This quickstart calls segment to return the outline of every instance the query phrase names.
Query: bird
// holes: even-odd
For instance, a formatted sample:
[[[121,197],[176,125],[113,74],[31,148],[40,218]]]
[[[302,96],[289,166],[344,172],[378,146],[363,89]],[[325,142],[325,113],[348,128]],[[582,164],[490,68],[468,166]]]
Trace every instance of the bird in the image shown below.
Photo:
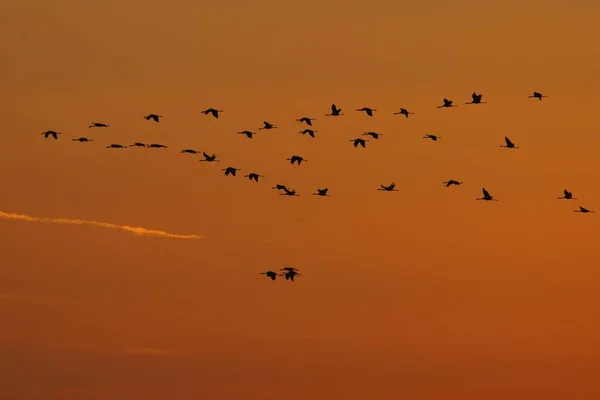
[[[344,115],[341,108],[337,108],[335,104],[332,104],[331,107],[331,113],[327,114],[324,115],[328,116],[337,116]]]
[[[464,103],[467,104],[485,104],[486,102],[481,101],[483,94],[478,94],[475,92],[473,92],[471,96],[472,96],[472,98],[471,102]]]
[[[358,109],[355,111],[364,112],[370,117],[373,117],[373,112],[377,111],[376,109],[372,109],[368,107],[365,107]]]
[[[464,182],[460,182],[452,179],[445,182],[443,182],[447,188],[448,187],[454,185],[460,185]]]
[[[57,132],[52,130],[49,130],[40,134],[44,136],[47,140],[49,137],[53,137],[56,141],[58,139],[58,135],[59,135],[63,134],[61,132]]]
[[[433,141],[438,141],[436,140],[441,139],[441,137],[431,134],[427,134],[422,138],[431,139]]]
[[[203,156],[204,158],[203,160],[199,160],[199,162],[218,162],[220,161],[216,159],[216,155],[214,154],[210,155],[205,152],[203,152]]]
[[[485,188],[482,189],[483,195],[483,197],[475,199],[478,200],[493,201],[497,201],[497,199],[494,199]]]
[[[238,170],[240,170],[240,169],[232,167],[228,167],[224,169],[221,170],[225,171],[224,174],[226,176],[231,175],[235,177]]]
[[[72,139],[72,141],[78,141],[82,143],[85,142],[90,142],[94,141],[85,137],[80,137],[78,138]]]
[[[272,187],[272,189],[279,190],[284,190],[288,188],[284,185],[282,184],[276,184],[276,186]]]
[[[305,123],[310,126],[312,126],[312,121],[316,119],[312,118],[306,117],[301,117],[303,118],[296,119],[296,121],[301,123]]]
[[[458,107],[455,105],[453,105],[453,101],[446,98],[444,98],[443,101],[443,105],[437,106],[437,108],[443,108]]]
[[[361,135],[368,136],[370,136],[375,139],[379,139],[379,136],[383,136],[384,135],[376,132],[372,132],[366,132]]]
[[[310,137],[315,138],[315,133],[319,131],[317,131],[310,129],[303,129],[305,130],[298,132],[303,135],[304,135],[308,134]]]
[[[238,134],[245,135],[247,138],[252,139],[254,134],[255,135],[257,134],[251,131],[245,130],[243,131],[237,132]]]
[[[299,270],[293,267],[284,267],[280,269],[280,270],[288,272],[293,272],[291,271],[298,272],[299,272]]]
[[[111,126],[110,125],[102,123],[94,122],[87,128],[101,127],[104,128]]]
[[[146,147],[146,144],[139,142],[135,142],[134,144],[130,145],[130,147]]]
[[[275,281],[277,276],[284,276],[273,271],[267,271],[265,272],[259,273],[265,275],[272,280]]]
[[[528,96],[528,98],[536,98],[540,100],[541,102],[542,98],[548,97],[539,92],[535,92],[535,90],[532,95]]]
[[[410,115],[414,115],[414,113],[410,112],[406,109],[405,108],[401,108],[399,112],[395,112],[394,115],[404,115],[407,119],[409,116]]]
[[[579,210],[575,210],[574,212],[587,213],[593,213],[596,211],[592,211],[585,208],[581,206],[579,206]]]
[[[295,277],[297,276],[301,276],[301,274],[296,271],[286,271],[284,275],[286,280],[289,280],[293,282]]]
[[[572,192],[568,191],[569,190],[564,189],[564,196],[562,197],[558,197],[558,199],[568,199],[566,200],[578,199],[573,197]]]
[[[223,110],[220,110],[212,108],[208,108],[208,109],[201,111],[204,115],[212,114],[213,117],[217,119],[219,118],[219,113],[223,112]]]
[[[167,146],[162,144],[150,144],[145,147],[149,148],[167,148]]]
[[[156,114],[149,114],[149,115],[142,117],[147,120],[151,120],[151,119],[155,121],[155,122],[159,122],[159,119],[164,117],[161,116]]]
[[[269,129],[274,129],[278,127],[266,121],[263,121],[264,126],[258,129],[260,129],[260,130],[264,129],[268,130]]]
[[[317,192],[312,194],[315,195],[325,197],[332,197],[328,194],[328,188],[323,188],[325,189],[317,189]]]
[[[199,154],[198,153],[198,151],[193,149],[182,149],[180,153]]]
[[[394,187],[396,186],[395,182],[392,182],[389,186],[381,185],[379,186],[381,187],[376,190],[389,191],[399,191]]]
[[[298,196],[295,190],[293,189],[283,188],[284,193],[280,193],[280,195],[293,196]]]
[[[297,165],[301,165],[302,162],[306,162],[307,160],[300,156],[294,155],[292,155],[291,158],[286,159],[288,162],[289,160],[291,165],[292,164],[297,163]]]
[[[501,145],[498,147],[510,148],[514,148],[518,149],[520,147],[516,147],[514,143],[507,137],[504,138],[506,145]]]
[[[366,148],[366,142],[370,140],[367,139],[357,138],[356,139],[352,139],[348,141],[353,142],[353,146],[356,147],[361,146],[364,148]]]
[[[265,177],[262,175],[260,175],[256,173],[248,173],[250,174],[243,176],[246,177],[250,180],[255,180],[253,181],[257,182],[259,181],[259,177]]]
[[[124,146],[120,144],[112,144],[108,146],[106,146],[106,148],[121,149],[125,148],[128,146]]]

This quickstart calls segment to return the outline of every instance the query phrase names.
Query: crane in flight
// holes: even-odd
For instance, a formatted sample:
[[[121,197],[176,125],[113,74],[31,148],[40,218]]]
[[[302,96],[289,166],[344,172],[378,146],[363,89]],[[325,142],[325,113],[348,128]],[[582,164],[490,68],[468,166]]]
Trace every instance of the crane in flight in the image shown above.
[[[224,173],[225,176],[231,175],[235,177],[237,172],[237,171],[241,170],[239,168],[229,167],[222,169],[222,171],[226,171]]]
[[[520,147],[516,147],[514,143],[507,137],[504,138],[506,144],[504,145],[500,145],[499,147],[509,148],[513,149],[512,148],[518,149]]]
[[[127,147],[128,146],[124,146],[120,144],[112,144],[108,146],[106,146],[106,148],[119,149],[123,149]]]
[[[245,130],[243,131],[237,132],[237,134],[245,135],[247,138],[252,139],[254,135],[256,135],[257,134],[251,131]]]
[[[410,115],[414,115],[414,113],[412,112],[410,112],[406,109],[405,108],[401,108],[399,112],[395,112],[394,115],[404,115],[407,119],[409,116]]]
[[[344,115],[341,108],[337,108],[335,104],[332,104],[331,107],[331,113],[325,114],[325,116],[337,116]]]
[[[300,156],[296,155],[292,155],[291,158],[288,158],[285,160],[289,161],[292,166],[295,162],[297,165],[301,165],[302,162],[307,162],[307,160]]]
[[[431,139],[433,141],[438,141],[436,140],[441,139],[441,137],[431,134],[426,134],[423,138],[427,139]]]
[[[303,129],[305,130],[298,132],[303,135],[304,135],[308,134],[310,137],[315,138],[315,133],[319,131],[317,131],[310,129]]]
[[[145,147],[149,148],[167,148],[167,146],[162,144],[156,144],[152,143],[154,144],[150,144]]]
[[[439,108],[445,108],[458,107],[455,105],[453,105],[453,101],[446,98],[443,99],[443,104],[439,106],[436,107]]]
[[[535,92],[535,90],[532,95],[528,96],[528,98],[536,98],[540,100],[541,102],[542,98],[548,97],[539,92]]]
[[[94,122],[87,128],[92,128],[96,127],[105,128],[109,127],[110,125],[102,123]]]
[[[216,159],[216,154],[214,154],[210,155],[205,152],[202,153],[204,158],[203,160],[199,160],[199,162],[218,162],[220,161]]]
[[[452,179],[442,183],[446,184],[445,185],[445,187],[449,187],[453,185],[457,185],[456,186],[463,184],[464,183],[459,181],[453,180]]]
[[[482,101],[482,98],[483,94],[478,94],[475,92],[473,92],[471,96],[472,96],[472,100],[464,104],[484,104],[487,102]]]
[[[278,127],[266,121],[263,121],[264,126],[257,129],[262,130],[267,130],[274,129],[278,128]]]
[[[306,117],[301,117],[303,118],[296,119],[296,121],[301,123],[305,123],[310,126],[312,126],[312,121],[316,119],[312,118]]]
[[[557,198],[560,199],[564,199],[569,200],[576,199],[578,199],[573,197],[572,192],[569,191],[565,189],[563,190],[564,196],[560,197]]]
[[[482,189],[483,195],[483,197],[475,199],[478,200],[493,201],[497,201],[497,199],[494,199],[490,194],[485,188]]]
[[[198,154],[199,152],[199,151],[192,149],[183,149],[179,152],[181,153]]]
[[[280,195],[291,196],[299,196],[294,189],[283,188],[283,193],[280,193]]]
[[[135,142],[135,143],[129,146],[130,147],[144,147],[144,148],[148,146],[144,143],[139,142]]]
[[[362,107],[362,108],[355,110],[361,112],[365,112],[369,117],[373,117],[373,112],[377,111],[378,110],[367,107]]]
[[[323,197],[331,197],[328,193],[328,188],[324,188],[322,189],[317,189],[317,192],[315,193],[312,194],[315,195]]]
[[[297,276],[301,276],[301,275],[297,269],[292,267],[285,267],[280,270],[285,271],[284,274],[286,280],[290,280],[293,282],[295,277]]]
[[[275,184],[277,185],[271,188],[277,190],[279,191],[288,189],[287,188],[285,185],[281,184]]]
[[[373,138],[374,139],[379,139],[380,136],[383,136],[383,134],[371,131],[370,132],[366,132],[361,135],[365,136],[369,136]]]
[[[262,175],[260,175],[256,173],[248,173],[250,174],[243,176],[245,177],[249,179],[249,180],[253,180],[258,183],[260,177],[265,177]]]
[[[363,147],[364,148],[366,148],[366,142],[370,140],[367,139],[357,138],[356,139],[352,139],[348,141],[353,142],[353,145],[355,148],[359,146],[359,145]]]
[[[53,137],[56,141],[58,139],[58,135],[59,135],[63,134],[61,132],[57,132],[52,130],[49,130],[40,134],[44,136],[47,140],[49,137]]]
[[[78,138],[72,139],[72,141],[77,141],[82,143],[85,142],[90,142],[94,141],[85,137],[80,137]]]
[[[265,275],[272,280],[275,281],[277,276],[284,276],[283,274],[279,274],[273,271],[269,270],[270,271],[262,272],[259,274]]]
[[[203,114],[207,115],[211,114],[214,118],[218,119],[219,117],[219,113],[223,112],[223,110],[220,110],[212,108],[209,108],[200,112],[204,113]]]
[[[579,206],[579,210],[574,210],[574,212],[587,213],[593,213],[596,211],[592,211],[585,208],[581,206]]]
[[[399,191],[394,187],[396,186],[395,182],[392,182],[391,184],[387,186],[383,185],[380,185],[380,188],[376,189],[378,190],[391,192],[392,191]]]
[[[149,120],[154,120],[156,122],[160,122],[159,120],[164,117],[161,116],[156,114],[150,114],[148,115],[143,117],[144,119]]]

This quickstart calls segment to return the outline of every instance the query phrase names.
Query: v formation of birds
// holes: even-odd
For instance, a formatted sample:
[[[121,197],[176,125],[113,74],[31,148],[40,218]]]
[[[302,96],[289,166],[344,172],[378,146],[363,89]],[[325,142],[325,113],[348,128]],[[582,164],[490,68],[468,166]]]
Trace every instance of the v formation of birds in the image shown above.
[[[292,267],[285,267],[281,269],[282,273],[271,271],[261,272],[274,282],[277,276],[284,276],[286,280],[293,282],[295,277],[301,275],[297,269]],[[384,135],[376,132],[366,132],[361,135],[372,138],[368,139],[361,137],[349,140],[355,148],[361,147],[366,149],[366,144],[371,140],[378,140]],[[314,118],[304,116],[295,120],[308,127],[298,133],[315,138],[318,131],[313,129]],[[164,145],[155,143],[148,144],[137,142],[128,146],[120,144],[111,144],[105,147],[111,149],[123,149],[129,147],[162,148],[168,148]],[[202,162],[220,162],[216,155],[192,149],[182,149],[179,153],[200,154],[204,157],[198,161]],[[281,196],[299,196],[295,190],[282,184],[276,184],[272,189],[279,191]],[[471,96],[471,101],[464,104],[480,105],[488,102],[482,101],[483,95],[475,92]],[[337,117],[345,115],[342,109],[332,103],[330,112],[324,116]],[[475,200],[492,201],[497,201],[486,188],[482,188],[482,196]],[[201,112],[218,119],[223,110],[213,108],[209,108]],[[299,166],[307,160],[298,155],[293,155],[286,161]],[[235,176],[241,169],[230,166],[222,169],[225,176]],[[391,192],[397,191],[395,181],[387,185],[382,185],[376,190]],[[505,144],[498,146],[510,149],[520,149],[510,138],[504,137]],[[438,108],[452,108],[457,107],[452,100],[444,98]],[[51,130],[42,133],[46,139],[50,138],[57,139],[63,133]],[[312,195],[323,197],[331,197],[328,188],[319,188]],[[251,172],[243,177],[258,183],[263,176],[255,172]],[[369,117],[373,117],[377,109],[363,107],[355,110],[364,113]],[[156,114],[150,114],[143,117],[144,119],[158,123],[164,117]],[[557,199],[574,200],[578,199],[569,191],[563,188],[563,195]],[[279,127],[267,121],[263,121],[263,126],[257,130],[267,130],[275,129]],[[398,112],[392,114],[408,117],[415,114],[402,107]],[[463,185],[461,181],[451,179],[443,183],[445,187]],[[258,133],[245,130],[236,133],[251,139]],[[110,128],[109,124],[94,122],[88,128]],[[527,97],[540,100],[547,97],[539,92],[534,92]],[[442,137],[432,134],[426,134],[423,138],[436,142]],[[586,213],[592,213],[596,212],[580,206],[573,212]],[[85,142],[93,142],[93,140],[86,137],[72,138],[72,141]]]

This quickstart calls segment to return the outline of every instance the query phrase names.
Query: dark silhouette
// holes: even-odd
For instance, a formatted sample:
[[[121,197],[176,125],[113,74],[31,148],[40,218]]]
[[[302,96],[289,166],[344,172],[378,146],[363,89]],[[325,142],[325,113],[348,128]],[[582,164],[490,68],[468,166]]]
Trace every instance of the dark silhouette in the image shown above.
[[[539,92],[533,92],[533,94],[527,97],[530,98],[536,98],[540,100],[541,102],[542,98],[546,98],[548,96],[543,95]]]
[[[443,108],[458,107],[455,105],[453,105],[453,101],[446,98],[444,98],[443,101],[443,105],[437,106],[437,108]]]
[[[578,199],[573,197],[572,192],[568,191],[569,190],[564,189],[564,196],[562,197],[557,198],[560,199],[568,199],[566,200]]]
[[[361,146],[364,148],[366,148],[366,142],[370,140],[367,139],[358,138],[350,140],[350,142],[353,142],[353,146],[356,147]]]
[[[295,277],[297,276],[301,276],[301,275],[297,269],[292,267],[285,267],[280,270],[285,271],[284,274],[286,280],[290,280],[293,282]]]
[[[281,190],[285,190],[288,188],[284,185],[280,184],[276,184],[276,186],[272,187],[272,189]]]
[[[224,174],[226,176],[231,175],[235,177],[238,170],[240,170],[240,169],[232,167],[228,167],[224,169],[221,170],[225,171]]]
[[[220,110],[212,108],[209,108],[200,112],[206,115],[211,114],[214,118],[218,119],[219,117],[219,113],[223,112],[223,110]]]
[[[395,112],[394,115],[404,115],[407,119],[409,116],[410,115],[414,115],[414,113],[410,112],[406,109],[405,108],[401,108],[399,112]]]
[[[159,119],[164,117],[154,114],[150,114],[144,117],[143,118],[147,120],[154,120],[156,122],[160,122]]]
[[[85,142],[90,142],[94,141],[85,137],[81,137],[79,138],[72,139],[72,141],[77,141],[82,143]]]
[[[516,147],[514,143],[507,137],[504,138],[506,145],[500,145],[499,147],[509,148],[513,149],[512,148],[518,149],[520,147]]]
[[[291,156],[293,157],[286,159],[288,162],[289,160],[292,165],[295,163],[300,166],[302,162],[307,162],[307,160],[300,156],[294,155]]]
[[[478,94],[475,92],[473,92],[471,96],[472,96],[472,100],[464,104],[484,104],[487,102],[483,102],[482,99],[483,94]]]
[[[579,206],[579,210],[575,210],[574,212],[587,213],[593,213],[596,211],[592,211],[585,208],[581,206]]]
[[[264,130],[274,129],[278,128],[278,127],[266,121],[263,121],[264,126],[260,128],[258,128],[259,130],[266,129]]]
[[[262,175],[260,175],[256,173],[248,173],[250,174],[243,176],[246,177],[250,180],[254,180],[255,182],[259,182],[259,178],[261,177],[265,177]]]
[[[376,190],[387,191],[399,191],[394,187],[396,186],[395,182],[392,182],[389,186],[381,185],[379,186],[381,187]]]
[[[457,186],[462,184],[464,182],[460,182],[455,180],[449,180],[445,182],[443,182],[447,188],[453,185],[457,185]]]
[[[259,274],[263,274],[265,275],[272,280],[275,281],[277,276],[284,276],[281,274],[279,274],[273,271],[266,271]]]
[[[136,142],[133,144],[129,146],[132,147],[144,147],[145,149],[146,145],[146,144],[140,142]]]
[[[370,136],[374,139],[379,139],[380,136],[382,136],[384,135],[376,132],[372,132],[372,131],[370,132],[366,132],[361,135],[366,136]]]
[[[95,122],[93,122],[88,128],[100,127],[103,128],[109,127],[109,125],[107,124]]]
[[[431,139],[433,141],[438,141],[436,140],[441,139],[441,137],[431,134],[427,134],[422,138]]]
[[[483,195],[483,197],[475,199],[478,200],[493,201],[497,201],[497,200],[493,198],[485,188],[482,189]]]
[[[308,134],[310,137],[315,138],[315,133],[318,132],[311,129],[303,129],[305,130],[298,132],[303,135],[304,135]]]
[[[331,107],[331,113],[325,114],[325,116],[337,116],[344,115],[341,108],[338,109],[335,104],[332,104]]]
[[[158,144],[150,144],[145,147],[150,148],[167,148],[167,146],[166,145]]]
[[[128,146],[124,146],[120,144],[112,144],[108,146],[106,146],[106,148],[121,149],[125,148]]]
[[[317,192],[312,194],[315,195],[325,197],[331,197],[328,193],[328,188],[323,188],[325,189],[317,189]]]
[[[301,123],[305,123],[310,126],[312,126],[312,121],[316,119],[313,118],[305,117],[303,117],[299,119],[296,119],[296,121]]]
[[[203,156],[204,158],[203,160],[199,160],[199,162],[218,162],[220,161],[216,159],[216,155],[214,154],[210,155],[205,152],[203,152]]]
[[[56,141],[58,139],[58,135],[59,135],[63,134],[61,132],[57,132],[52,130],[49,130],[40,134],[44,136],[47,140],[49,137],[53,137]]]
[[[368,107],[365,107],[358,109],[355,111],[364,112],[370,117],[373,117],[373,112],[377,111],[376,109],[372,109]]]
[[[245,135],[247,138],[252,139],[254,135],[256,135],[257,134],[251,131],[245,130],[243,131],[237,132],[238,134]]]
[[[193,149],[182,149],[180,153],[199,154],[198,153],[198,151]]]
[[[280,193],[280,195],[293,196],[298,196],[295,190],[286,188],[283,188],[284,193]]]

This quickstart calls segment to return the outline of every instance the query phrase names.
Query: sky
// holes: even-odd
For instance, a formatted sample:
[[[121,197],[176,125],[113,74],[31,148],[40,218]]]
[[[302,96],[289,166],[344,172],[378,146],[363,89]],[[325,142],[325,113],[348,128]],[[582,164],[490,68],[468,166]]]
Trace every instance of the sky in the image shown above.
[[[275,1],[107,0],[100,2],[32,0],[28,2],[6,1],[0,7],[0,117],[4,123],[0,139],[0,320],[0,400],[144,399],[345,400],[410,398],[415,400],[596,399],[600,396],[600,324],[596,316],[600,300],[600,185],[597,92],[600,88],[599,3],[589,0],[473,1]],[[271,280],[258,273],[290,265],[303,271],[296,281]],[[168,149],[105,149],[111,142],[127,145],[137,141],[166,144]],[[221,163],[198,163],[199,156],[179,153],[185,147],[216,153]],[[349,141],[369,130],[384,134],[358,150]],[[301,116],[314,117],[315,139],[299,134]],[[136,228],[202,237],[189,239],[145,234]],[[299,197],[277,196],[275,183],[295,188]],[[41,223],[36,218],[94,221],[101,223]],[[485,105],[465,105],[473,91],[482,92]],[[344,117],[325,117],[332,102],[344,109]],[[298,168],[285,160],[295,153],[309,160]],[[225,110],[218,120],[199,112],[209,107]],[[484,186],[498,201],[475,201]],[[39,135],[48,129],[63,132],[56,141]],[[141,118],[150,112],[165,116],[159,124]],[[258,184],[242,177],[251,171],[265,176]],[[437,109],[444,97],[454,100],[457,108]],[[227,165],[242,169],[237,177],[222,175]],[[377,109],[373,118],[353,110],[365,106]],[[504,136],[510,137],[520,149],[503,149]],[[235,133],[245,129],[260,132],[251,140]],[[392,114],[402,107],[416,113],[408,118]],[[375,190],[396,181],[398,193]],[[87,129],[92,121],[110,124],[108,129]],[[266,119],[280,128],[256,131]],[[528,98],[534,90],[549,96],[541,101]],[[328,186],[331,198],[310,195]],[[558,200],[564,188],[578,200]],[[448,178],[464,182],[462,186],[443,187]],[[442,137],[437,143],[422,138],[427,132]],[[95,140],[86,144],[70,140],[81,135]],[[573,213],[580,205],[598,213]]]

